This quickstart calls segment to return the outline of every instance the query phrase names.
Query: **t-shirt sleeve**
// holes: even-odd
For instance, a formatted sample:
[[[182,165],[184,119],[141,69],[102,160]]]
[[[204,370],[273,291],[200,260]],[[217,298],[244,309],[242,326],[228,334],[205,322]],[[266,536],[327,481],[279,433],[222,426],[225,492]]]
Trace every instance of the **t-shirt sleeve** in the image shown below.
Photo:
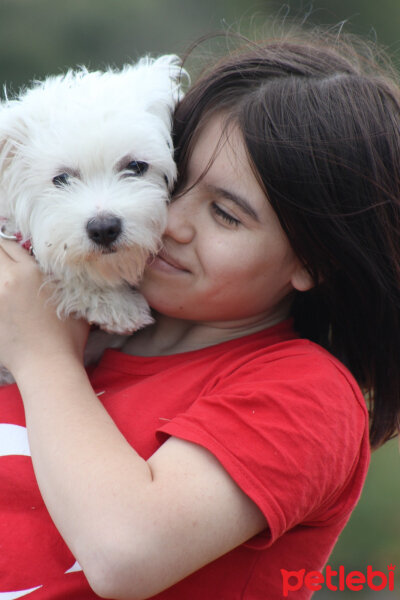
[[[271,361],[256,360],[225,377],[196,399],[188,410],[178,415],[159,429],[158,436],[175,436],[198,444],[209,450],[215,456],[238,485],[258,506],[266,518],[269,528],[263,545],[268,546],[286,531],[299,524],[320,524],[347,518],[360,494],[368,463],[368,415],[361,393],[347,370],[325,353],[305,354],[277,358]]]

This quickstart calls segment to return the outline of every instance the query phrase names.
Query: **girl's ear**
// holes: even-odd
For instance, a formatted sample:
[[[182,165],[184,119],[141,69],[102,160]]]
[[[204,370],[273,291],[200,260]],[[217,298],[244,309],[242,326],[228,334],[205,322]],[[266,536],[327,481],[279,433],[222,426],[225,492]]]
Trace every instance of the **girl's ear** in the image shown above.
[[[304,265],[299,263],[291,278],[291,282],[295,290],[302,292],[308,291],[314,287],[315,283],[312,277],[307,269]]]

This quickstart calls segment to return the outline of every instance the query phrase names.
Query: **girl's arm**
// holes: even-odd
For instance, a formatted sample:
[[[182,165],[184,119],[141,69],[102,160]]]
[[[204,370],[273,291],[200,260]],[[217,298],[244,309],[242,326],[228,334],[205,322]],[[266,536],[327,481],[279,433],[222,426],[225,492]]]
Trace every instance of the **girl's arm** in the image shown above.
[[[34,468],[42,495],[55,524],[81,566],[95,592],[103,597],[122,598],[146,598],[154,595],[266,528],[267,524],[260,510],[238,487],[210,452],[194,444],[170,437],[148,461],[143,460],[126,441],[94,393],[82,365],[82,355],[87,333],[87,324],[73,319],[60,321],[56,316],[35,263],[16,243],[2,241],[0,247],[0,359],[14,374],[23,399]]]

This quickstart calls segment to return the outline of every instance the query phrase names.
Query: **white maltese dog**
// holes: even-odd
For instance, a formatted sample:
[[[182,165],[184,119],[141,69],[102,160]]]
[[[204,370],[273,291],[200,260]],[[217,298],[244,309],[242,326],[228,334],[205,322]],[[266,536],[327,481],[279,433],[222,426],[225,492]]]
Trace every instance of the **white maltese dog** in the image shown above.
[[[182,70],[177,56],[169,55],[157,59],[143,58],[136,64],[118,71],[92,72],[83,69],[47,79],[22,92],[18,98],[0,103],[0,235],[19,241],[30,248],[46,278],[54,287],[54,298],[60,318],[73,314],[97,325],[108,332],[123,334],[139,329],[152,321],[147,303],[135,288],[140,280],[147,260],[159,250],[165,225],[169,193],[176,177],[171,136],[172,113],[181,93]],[[2,383],[12,380],[4,373]]]

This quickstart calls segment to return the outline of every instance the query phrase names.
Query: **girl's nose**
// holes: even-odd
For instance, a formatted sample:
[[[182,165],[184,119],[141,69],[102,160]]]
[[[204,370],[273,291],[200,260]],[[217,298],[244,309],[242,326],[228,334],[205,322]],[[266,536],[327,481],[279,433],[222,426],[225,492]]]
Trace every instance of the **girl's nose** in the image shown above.
[[[179,197],[180,198],[173,199],[168,209],[168,215],[167,226],[164,235],[173,239],[177,242],[183,244],[191,242],[195,234],[195,229],[194,224],[195,216],[192,204],[185,194]]]

